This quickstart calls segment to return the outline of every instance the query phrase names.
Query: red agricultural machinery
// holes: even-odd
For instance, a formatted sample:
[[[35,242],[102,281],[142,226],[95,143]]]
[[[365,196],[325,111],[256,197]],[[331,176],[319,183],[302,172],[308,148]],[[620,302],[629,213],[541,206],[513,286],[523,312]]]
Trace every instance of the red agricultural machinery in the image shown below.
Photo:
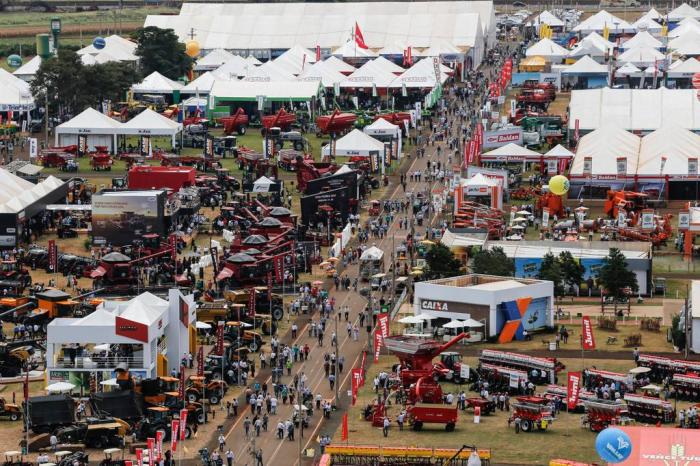
[[[158,271],[150,288],[155,288],[168,285],[168,283],[175,283],[176,285],[187,286],[191,285],[185,277],[176,275],[174,262],[170,260],[172,253],[171,247],[157,253],[137,258],[132,260],[129,256],[116,252],[108,253],[100,259],[98,266],[89,272],[89,278],[93,279],[94,288],[99,288],[109,292],[121,292],[128,293],[138,288],[144,290],[148,288],[143,286],[139,281],[138,265],[147,261],[152,265],[156,262]]]
[[[30,286],[32,282],[31,276],[28,270],[21,265],[18,261],[14,260],[0,261],[0,281],[7,282],[17,282],[24,288]]]
[[[546,399],[553,400],[558,397],[561,400],[566,401],[568,396],[567,387],[564,386],[551,384],[547,386],[543,395]],[[572,410],[569,410],[565,401],[564,407],[567,411],[584,412],[585,409],[584,402],[588,400],[596,400],[597,398],[595,394],[584,390],[580,390],[578,400],[576,407]]]
[[[515,402],[511,404],[513,411],[508,423],[514,422],[516,427],[516,431],[521,430],[524,432],[531,432],[535,430],[546,430],[554,420],[553,414],[549,404],[550,402],[546,398],[538,396],[517,396]]]
[[[411,114],[408,112],[393,112],[391,113],[379,114],[374,117],[375,121],[381,118],[389,122],[402,128],[402,132],[404,129],[404,121],[411,122]]]
[[[309,182],[328,174],[332,174],[340,168],[336,165],[331,163],[315,162],[311,159],[306,159],[301,157],[297,157],[296,162],[297,188],[300,192],[305,193]]]
[[[556,378],[556,374],[566,368],[555,358],[547,358],[537,357],[516,353],[485,349],[481,353],[479,360],[480,364],[492,364],[511,368],[523,371],[527,374],[531,374],[533,369],[538,371],[539,377],[529,377],[530,381],[537,384],[548,383],[554,383]]]
[[[627,406],[623,404],[612,401],[598,399],[596,400],[588,400],[584,401],[585,413],[581,421],[581,425],[588,428],[594,432],[599,432],[611,425],[624,425],[629,424],[631,420],[628,415]]]
[[[290,113],[281,108],[278,112],[272,115],[267,115],[262,117],[262,127],[261,132],[264,136],[272,127],[278,127],[282,131],[289,131],[291,127],[296,121],[296,116],[294,113]]]
[[[42,150],[39,157],[39,163],[46,168],[57,168],[64,171],[72,171],[71,166],[75,164],[75,156],[69,152],[65,152],[54,149]]]
[[[352,128],[358,117],[353,113],[340,112],[337,108],[329,115],[324,115],[317,117],[316,124],[319,134],[329,134],[338,135]]]
[[[111,171],[113,163],[111,156],[107,153],[101,153],[95,153],[90,156],[90,164],[91,168],[95,171]]]
[[[246,133],[247,127],[249,123],[249,118],[243,109],[239,107],[233,115],[225,117],[220,118],[219,121],[223,126],[225,135],[230,135],[235,132],[239,135],[243,135]]]
[[[653,397],[629,393],[624,394],[624,400],[627,404],[629,416],[638,421],[655,424],[660,423],[671,423],[675,422],[676,413],[672,403],[661,399],[657,397]]]
[[[545,207],[549,209],[550,217],[555,215],[559,218],[563,218],[565,213],[563,206],[563,197],[559,195],[554,194],[550,192],[541,194],[537,198],[536,205],[536,209],[540,212]]]
[[[263,176],[270,178],[278,179],[278,169],[277,165],[266,159],[264,154],[256,152],[245,147],[239,147],[238,152],[239,152],[238,161],[240,170],[243,170],[254,173],[256,178],[259,178]]]
[[[407,407],[408,422],[414,431],[418,431],[422,430],[424,424],[434,423],[444,425],[447,432],[454,432],[458,417],[458,411],[456,407],[448,405],[418,403]]]
[[[551,101],[554,101],[556,97],[556,89],[553,83],[547,82],[540,82],[536,80],[527,80],[523,82],[522,89],[523,93],[532,92],[540,92],[547,96]]]
[[[676,398],[685,399],[696,401],[700,400],[700,376],[693,374],[673,374],[671,385],[673,386]]]
[[[648,194],[629,191],[621,191],[609,190],[604,204],[604,213],[610,218],[617,219],[620,211],[624,212],[626,217],[631,219],[631,226],[636,225],[642,210],[647,207]]]
[[[453,226],[456,228],[485,228],[488,232],[488,239],[500,239],[503,233],[503,213],[500,209],[491,208],[475,202],[469,201],[461,201],[459,209],[454,216]]]

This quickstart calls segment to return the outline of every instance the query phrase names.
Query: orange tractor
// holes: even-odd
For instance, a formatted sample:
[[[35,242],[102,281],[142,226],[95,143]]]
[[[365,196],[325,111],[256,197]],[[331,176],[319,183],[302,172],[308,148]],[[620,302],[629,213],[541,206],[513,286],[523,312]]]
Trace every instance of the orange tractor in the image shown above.
[[[645,208],[648,198],[648,194],[630,191],[619,191],[609,190],[604,205],[604,212],[611,218],[616,219],[621,211],[625,213],[626,217],[631,219],[631,225],[634,226],[637,224],[641,210]]]

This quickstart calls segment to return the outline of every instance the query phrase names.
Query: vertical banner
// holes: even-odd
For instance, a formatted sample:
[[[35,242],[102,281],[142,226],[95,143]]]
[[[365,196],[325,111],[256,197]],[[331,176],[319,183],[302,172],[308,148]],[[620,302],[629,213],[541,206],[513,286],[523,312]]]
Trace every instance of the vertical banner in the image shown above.
[[[78,137],[78,156],[83,156],[87,155],[88,152],[87,135],[81,133]]]
[[[690,222],[690,215],[689,211],[681,211],[678,215],[678,229],[681,230],[686,230],[689,228]]]
[[[341,437],[341,441],[347,441],[348,439],[348,416],[347,412],[343,414],[342,422]]]
[[[374,338],[374,363],[378,363],[383,339],[379,329],[375,329]]]
[[[352,401],[352,405],[354,406],[356,402],[358,390],[362,385],[361,384],[363,378],[362,373],[363,369],[359,368],[353,368],[352,371],[351,385]]]
[[[211,136],[206,139],[206,147],[205,156],[214,157],[214,140]]]
[[[29,157],[33,159],[38,157],[38,139],[36,138],[28,138],[29,148]]]
[[[321,49],[320,45],[316,45],[316,50],[315,48],[316,56],[315,58],[316,62],[321,61]]]
[[[381,334],[382,338],[383,339],[389,336],[389,313],[382,313],[377,315],[377,324]]]
[[[177,238],[175,234],[171,234],[168,238],[168,242],[169,246],[171,249],[171,259],[175,264],[177,261]]]
[[[149,157],[152,152],[151,149],[151,140],[150,136],[146,135],[143,135],[140,137],[139,152],[141,156]]]
[[[509,376],[509,387],[512,388],[518,388],[519,386],[519,378],[518,374],[511,373]]]
[[[371,168],[372,172],[374,172],[378,171],[379,167],[378,154],[375,152],[371,152],[370,156]]]
[[[158,462],[160,462],[162,458],[163,450],[163,437],[164,432],[160,430],[156,431],[156,458]]]
[[[575,410],[578,400],[581,387],[581,372],[568,372],[567,395],[567,406],[569,411]]]
[[[154,466],[155,454],[155,439],[153,438],[147,438],[147,446],[149,458],[148,459],[149,466]]]
[[[224,351],[224,330],[225,322],[220,320],[217,324],[216,335],[216,354],[223,357]]]
[[[136,448],[135,451],[136,461],[138,466],[143,466],[143,449],[141,448]]]
[[[511,99],[510,102],[510,116],[513,118],[515,118],[516,114],[516,101],[515,99]]]
[[[274,259],[274,264],[275,282],[279,283],[283,282],[284,276],[284,255],[277,255]]]
[[[180,412],[180,441],[184,441],[186,433],[187,417],[188,412],[187,409],[181,409]]]
[[[179,382],[178,389],[178,395],[181,400],[185,400],[185,370],[184,366],[180,366]]]
[[[544,228],[548,228],[548,227],[550,216],[549,208],[547,207],[543,207],[542,212],[542,227]]]
[[[57,273],[57,260],[58,258],[56,241],[52,239],[48,241],[49,268],[51,273]]]
[[[250,317],[254,317],[256,313],[256,292],[255,288],[249,288],[248,301],[248,314]]]
[[[365,371],[367,352],[363,351],[360,368],[360,380],[359,387],[363,387],[364,386],[365,376],[364,378]]]
[[[641,229],[644,231],[650,231],[654,230],[654,209],[644,209],[641,213]]]
[[[203,346],[200,345],[198,350],[197,357],[197,375],[201,377],[202,376],[204,375],[204,361]]]
[[[267,295],[268,301],[272,301],[272,285],[273,287],[272,273],[268,271],[267,276]]]
[[[579,139],[580,135],[580,121],[577,117],[577,119],[575,119],[574,139],[575,143],[577,143]]]
[[[589,316],[583,316],[582,321],[582,344],[584,350],[595,350],[595,343],[593,331],[591,322]]]
[[[179,422],[181,422],[177,419],[174,419],[171,424],[171,445],[170,447],[172,452],[176,452],[177,448],[177,442],[179,430]]]

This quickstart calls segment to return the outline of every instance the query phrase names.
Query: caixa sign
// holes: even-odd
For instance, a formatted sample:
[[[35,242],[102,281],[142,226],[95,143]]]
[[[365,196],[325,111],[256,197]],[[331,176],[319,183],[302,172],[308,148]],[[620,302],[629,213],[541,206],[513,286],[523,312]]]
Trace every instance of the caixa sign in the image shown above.
[[[448,312],[449,308],[448,303],[444,301],[435,300],[421,299],[420,306],[421,310],[426,311],[439,311]]]

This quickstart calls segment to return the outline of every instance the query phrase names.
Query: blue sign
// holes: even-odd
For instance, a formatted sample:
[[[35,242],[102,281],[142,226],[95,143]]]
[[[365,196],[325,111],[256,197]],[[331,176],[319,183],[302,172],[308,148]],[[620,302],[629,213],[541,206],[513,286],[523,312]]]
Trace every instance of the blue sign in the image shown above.
[[[93,41],[92,45],[95,49],[99,50],[103,49],[106,45],[106,42],[104,38],[100,37],[96,37]]]
[[[515,276],[521,278],[536,278],[539,273],[540,268],[542,260],[541,258],[516,258],[514,262],[515,262]]]
[[[625,460],[630,456],[632,449],[631,440],[627,433],[617,428],[606,428],[597,435],[595,444],[597,452],[602,459],[609,463],[619,463]]]

